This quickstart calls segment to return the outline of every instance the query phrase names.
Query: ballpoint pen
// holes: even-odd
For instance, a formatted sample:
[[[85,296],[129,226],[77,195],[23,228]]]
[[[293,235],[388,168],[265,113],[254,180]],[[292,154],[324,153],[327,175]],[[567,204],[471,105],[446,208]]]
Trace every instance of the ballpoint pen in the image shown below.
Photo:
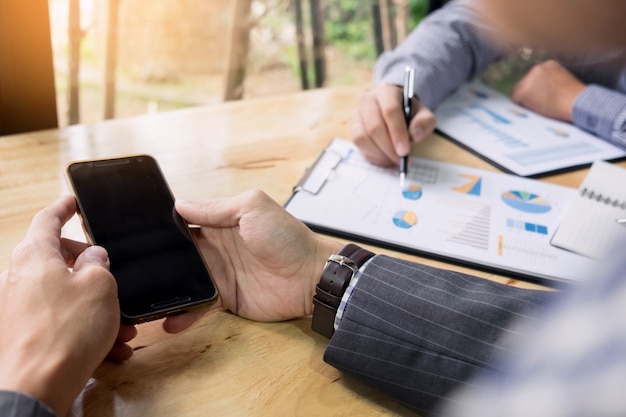
[[[414,96],[414,68],[410,66],[405,66],[405,72],[403,88],[403,107],[406,125],[408,130],[411,118],[412,106],[412,99]],[[404,186],[404,182],[408,172],[409,154],[401,157],[400,164],[400,178],[401,186]]]

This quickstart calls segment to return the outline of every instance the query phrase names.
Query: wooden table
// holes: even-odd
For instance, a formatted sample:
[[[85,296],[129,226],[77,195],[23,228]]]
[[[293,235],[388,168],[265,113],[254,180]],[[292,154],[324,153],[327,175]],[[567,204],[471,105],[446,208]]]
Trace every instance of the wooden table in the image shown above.
[[[260,188],[282,204],[289,197],[292,187],[315,157],[334,136],[350,138],[351,118],[358,96],[365,87],[318,90],[304,93],[168,112],[146,116],[0,138],[0,269],[6,268],[12,248],[21,240],[34,213],[67,191],[64,175],[65,164],[72,160],[135,153],[149,153],[159,161],[177,198],[196,199],[232,195],[251,188]],[[163,334],[159,321],[140,325],[139,335],[133,342],[137,353],[125,364],[103,364],[76,403],[73,416],[254,416],[411,415],[408,411],[382,395],[344,376],[322,361],[326,340],[311,331],[309,317],[282,323],[254,323],[226,313],[216,313],[206,317],[189,330],[176,336]],[[490,165],[447,141],[434,135],[414,148],[415,155],[494,170]],[[551,182],[577,187],[587,171],[581,170],[545,179]],[[474,272],[465,268],[403,254],[394,255],[452,269]],[[480,272],[474,273],[512,285],[530,287],[535,285]],[[63,232],[71,237],[83,236],[76,220]],[[393,253],[375,248],[377,252]]]

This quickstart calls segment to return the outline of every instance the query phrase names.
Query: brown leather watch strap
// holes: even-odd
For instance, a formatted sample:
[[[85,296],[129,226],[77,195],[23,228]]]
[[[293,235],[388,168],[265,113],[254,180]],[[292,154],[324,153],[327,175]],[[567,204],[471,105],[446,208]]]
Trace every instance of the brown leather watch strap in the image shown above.
[[[326,337],[330,338],[334,332],[334,323],[336,314],[342,298],[351,280],[362,265],[375,254],[354,244],[348,244],[336,254],[330,256],[327,261],[321,277],[320,281],[316,287],[316,293],[313,298],[314,308],[312,322],[312,329]]]

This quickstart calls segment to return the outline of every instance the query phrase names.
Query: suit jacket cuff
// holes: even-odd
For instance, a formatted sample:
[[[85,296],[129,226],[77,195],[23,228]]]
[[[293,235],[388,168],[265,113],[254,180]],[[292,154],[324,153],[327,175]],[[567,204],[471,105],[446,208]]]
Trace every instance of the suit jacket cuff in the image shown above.
[[[40,417],[57,417],[53,411],[46,405],[37,399],[26,394],[12,391],[6,391],[0,390],[0,416]]]

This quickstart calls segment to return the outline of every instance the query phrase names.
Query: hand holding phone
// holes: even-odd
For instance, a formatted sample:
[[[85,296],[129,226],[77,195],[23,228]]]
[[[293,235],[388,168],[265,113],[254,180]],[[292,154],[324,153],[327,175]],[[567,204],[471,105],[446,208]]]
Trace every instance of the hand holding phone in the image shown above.
[[[67,165],[67,177],[76,197],[79,215],[89,242],[105,248],[109,254],[111,271],[117,282],[122,321],[131,325],[164,317],[211,304],[216,301],[218,292],[206,264],[186,223],[174,208],[174,198],[155,159],[147,154],[117,158],[73,162]]]

